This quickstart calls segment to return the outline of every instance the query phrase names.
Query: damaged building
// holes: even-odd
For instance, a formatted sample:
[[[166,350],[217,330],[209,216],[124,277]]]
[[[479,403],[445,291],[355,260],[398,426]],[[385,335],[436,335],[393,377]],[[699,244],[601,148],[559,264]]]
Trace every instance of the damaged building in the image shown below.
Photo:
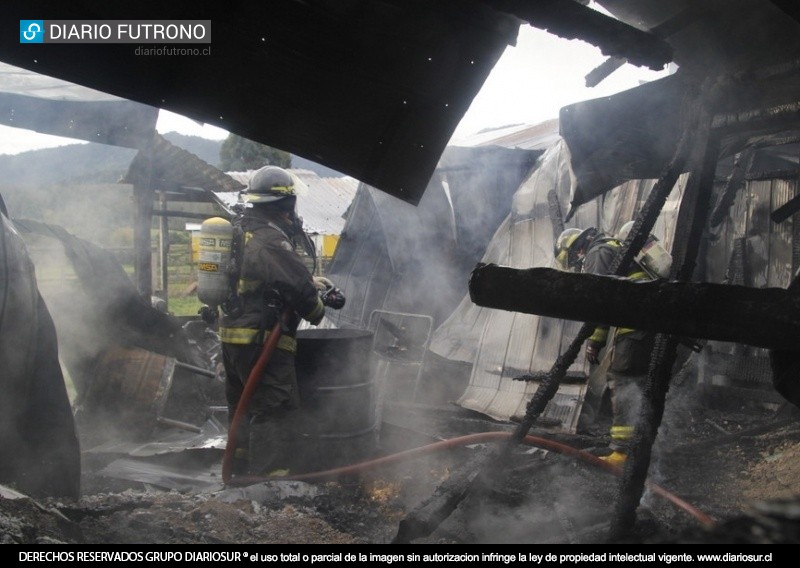
[[[247,2],[229,11],[202,5],[220,31],[212,58],[178,69],[168,60],[145,69],[120,50],[46,50],[33,61],[27,47],[5,40],[3,61],[115,95],[120,128],[96,129],[97,117],[62,120],[78,109],[31,107],[38,98],[11,92],[6,98],[6,123],[137,149],[128,181],[133,186],[137,250],[132,281],[104,252],[46,224],[4,217],[5,277],[26,299],[1,313],[3,357],[17,356],[10,328],[34,312],[41,315],[24,352],[39,352],[8,385],[34,378],[56,386],[58,398],[44,403],[62,414],[59,430],[71,451],[45,464],[51,473],[77,458],[53,333],[32,278],[29,262],[16,244],[18,231],[60,239],[80,275],[100,274],[107,283],[86,305],[65,303],[99,332],[91,346],[108,347],[108,338],[125,336],[124,348],[147,352],[128,369],[105,350],[105,368],[84,368],[83,396],[101,377],[106,396],[126,394],[111,420],[132,409],[131,376],[147,385],[143,435],[82,450],[83,466],[103,464],[91,483],[146,490],[114,509],[92,494],[53,513],[74,530],[70,536],[39,519],[39,540],[81,542],[81,532],[116,543],[152,538],[168,542],[330,542],[462,543],[797,542],[794,480],[782,484],[781,500],[758,504],[743,521],[747,501],[775,497],[755,486],[797,463],[797,247],[798,110],[799,12],[792,2],[561,0],[534,3],[487,0],[470,4],[384,2],[371,7],[285,0],[265,10]],[[231,484],[220,469],[226,434],[221,398],[213,332],[198,321],[185,324],[154,308],[150,229],[172,191],[223,207],[214,192],[236,192],[243,184],[184,155],[187,172],[172,167],[177,152],[153,134],[156,108],[170,109],[322,163],[360,180],[326,273],[348,296],[346,308],[298,335],[298,372],[306,376],[307,409],[319,423],[303,470],[285,479]],[[592,43],[609,59],[585,78],[594,85],[625,63],[657,69],[674,63],[674,74],[616,95],[564,106],[556,123],[484,133],[469,146],[447,146],[454,127],[521,24]],[[594,451],[608,443],[605,433],[585,427],[586,411],[601,412],[603,394],[592,392],[596,371],[584,358],[583,346],[597,322],[657,333],[630,458],[623,469],[603,464]],[[594,227],[613,236],[631,219],[634,224],[613,264],[619,277],[652,233],[672,255],[670,276],[643,285],[616,278],[561,272],[553,268],[553,243],[564,228]],[[231,511],[256,526],[269,520],[273,536],[254,529],[238,538],[207,524]],[[135,530],[135,516],[161,508],[184,512],[182,523],[161,519],[148,537]],[[283,93],[248,71],[267,66],[305,88]],[[289,505],[311,511],[301,537],[281,528]],[[75,497],[75,479],[66,487],[17,484],[35,496]],[[197,414],[178,414],[167,406],[179,399],[197,401]],[[23,469],[53,455],[53,448],[33,446],[42,452],[24,461]],[[89,1],[70,11],[72,20],[95,14]],[[24,392],[18,407],[37,408],[37,393]],[[231,88],[230,76],[248,77],[248,88]],[[297,49],[258,48],[265,38]],[[183,492],[189,504],[172,500],[163,491]],[[4,482],[21,481],[19,471],[4,471]],[[98,65],[89,73],[83,64],[90,52]],[[27,537],[8,528],[4,536],[20,542]],[[107,18],[134,17],[108,7]],[[13,450],[32,441],[23,437],[6,446]],[[13,3],[10,18],[22,14],[23,3]]]

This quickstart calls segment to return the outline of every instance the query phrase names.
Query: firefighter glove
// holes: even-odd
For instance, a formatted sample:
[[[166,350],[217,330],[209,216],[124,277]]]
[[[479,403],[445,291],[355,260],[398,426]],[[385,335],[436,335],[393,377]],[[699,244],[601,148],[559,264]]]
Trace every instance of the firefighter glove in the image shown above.
[[[329,289],[334,288],[333,282],[327,278],[323,277],[315,276],[314,275],[313,280],[315,286],[320,292],[324,292]]]
[[[593,340],[588,340],[586,344],[586,357],[589,362],[593,364],[599,363],[599,356],[600,352],[604,346],[604,344]]]

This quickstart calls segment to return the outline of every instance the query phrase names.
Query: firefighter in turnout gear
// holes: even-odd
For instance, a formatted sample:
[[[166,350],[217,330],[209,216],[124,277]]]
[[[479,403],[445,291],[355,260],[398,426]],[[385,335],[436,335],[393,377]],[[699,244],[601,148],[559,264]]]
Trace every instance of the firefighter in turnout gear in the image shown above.
[[[602,350],[610,343],[604,355],[611,358],[606,377],[606,383],[611,395],[613,421],[610,431],[612,453],[602,459],[618,465],[624,464],[627,454],[627,449],[633,436],[635,421],[638,415],[642,397],[642,386],[647,374],[655,334],[626,328],[615,328],[610,331],[608,326],[598,325],[586,343],[586,358],[593,365],[600,363]],[[611,275],[611,265],[622,244],[620,240],[603,234],[594,228],[581,229],[566,229],[556,241],[554,253],[558,267],[563,270],[601,275]],[[638,264],[634,262],[626,277],[632,280],[651,280],[651,276]]]
[[[291,314],[248,405],[248,418],[242,421],[236,433],[233,474],[269,475],[291,467],[298,415],[299,400],[294,358],[296,347],[296,331],[301,318],[314,325],[319,324],[325,313],[325,305],[338,309],[344,305],[344,295],[337,289],[320,285],[294,249],[292,238],[302,230],[302,223],[295,213],[296,197],[292,175],[276,166],[265,166],[254,173],[247,189],[242,192],[242,199],[246,204],[241,221],[243,238],[238,285],[235,306],[224,306],[219,328],[226,376],[226,394],[230,424],[243,393],[245,385],[270,331],[284,312]],[[325,297],[319,292],[324,286],[328,293]]]

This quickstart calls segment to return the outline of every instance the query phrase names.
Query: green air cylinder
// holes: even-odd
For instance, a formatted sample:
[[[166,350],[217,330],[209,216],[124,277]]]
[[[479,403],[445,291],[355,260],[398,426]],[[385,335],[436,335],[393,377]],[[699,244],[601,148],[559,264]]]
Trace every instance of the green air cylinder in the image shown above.
[[[200,301],[210,306],[218,306],[225,302],[231,294],[229,272],[233,232],[232,224],[228,220],[218,217],[213,217],[204,221],[201,226],[199,238],[198,287],[198,297]]]

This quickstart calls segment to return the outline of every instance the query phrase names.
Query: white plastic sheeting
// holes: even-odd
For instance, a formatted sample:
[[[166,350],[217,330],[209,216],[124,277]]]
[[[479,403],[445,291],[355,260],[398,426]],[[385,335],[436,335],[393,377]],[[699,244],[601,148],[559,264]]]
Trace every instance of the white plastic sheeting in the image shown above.
[[[469,384],[457,404],[500,420],[524,415],[527,404],[540,383],[513,380],[521,375],[549,371],[558,356],[572,340],[580,328],[581,322],[566,321],[534,315],[483,308],[472,303],[467,295],[455,311],[435,332],[431,346],[432,351],[443,357],[473,363]],[[553,220],[548,195],[555,192],[561,212],[566,213],[574,190],[574,181],[569,164],[569,150],[560,139],[540,159],[539,165],[514,195],[512,210],[495,234],[481,261],[517,268],[550,267],[553,262],[553,245],[560,228],[558,216]],[[612,235],[631,218],[653,184],[653,180],[628,182],[580,208],[567,226],[583,228],[592,226]],[[588,374],[589,367],[582,352],[567,373],[579,381],[565,381],[542,415],[546,418],[560,421],[561,429],[574,432],[586,386],[579,378]],[[677,185],[654,230],[655,234],[670,244],[676,208],[683,185],[683,179]]]

